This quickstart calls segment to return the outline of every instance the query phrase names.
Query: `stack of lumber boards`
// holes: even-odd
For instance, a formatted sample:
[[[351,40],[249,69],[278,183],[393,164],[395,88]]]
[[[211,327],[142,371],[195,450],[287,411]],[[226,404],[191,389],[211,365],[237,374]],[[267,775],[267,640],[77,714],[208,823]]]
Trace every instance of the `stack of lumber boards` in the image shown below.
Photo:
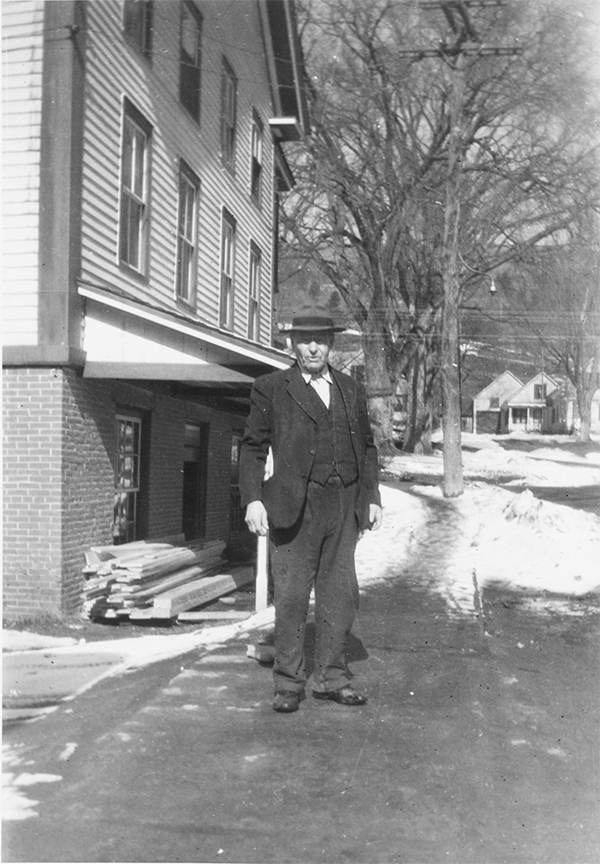
[[[134,621],[173,619],[180,614],[225,594],[253,580],[254,575],[252,566],[224,572],[228,563],[222,558],[225,544],[221,541],[189,542],[136,542],[115,546],[91,547],[85,555],[86,564],[83,570],[86,581],[81,595],[84,615],[96,621],[113,621],[124,618]]]

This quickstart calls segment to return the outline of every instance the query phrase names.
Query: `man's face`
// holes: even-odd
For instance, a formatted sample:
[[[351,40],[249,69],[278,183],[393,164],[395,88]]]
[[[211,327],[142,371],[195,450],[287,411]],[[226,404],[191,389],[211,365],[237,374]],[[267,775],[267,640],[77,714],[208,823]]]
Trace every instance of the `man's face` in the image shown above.
[[[292,334],[292,343],[297,361],[301,371],[305,373],[318,374],[325,368],[333,342],[333,331],[297,331]]]

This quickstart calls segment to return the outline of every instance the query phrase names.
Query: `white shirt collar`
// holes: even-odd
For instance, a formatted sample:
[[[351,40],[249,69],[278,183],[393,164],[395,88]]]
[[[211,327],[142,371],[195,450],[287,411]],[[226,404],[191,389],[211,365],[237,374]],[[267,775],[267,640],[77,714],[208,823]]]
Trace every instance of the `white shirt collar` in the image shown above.
[[[317,377],[321,378],[331,385],[333,382],[328,365]],[[312,380],[314,380],[311,373],[301,372],[302,376],[307,384]]]

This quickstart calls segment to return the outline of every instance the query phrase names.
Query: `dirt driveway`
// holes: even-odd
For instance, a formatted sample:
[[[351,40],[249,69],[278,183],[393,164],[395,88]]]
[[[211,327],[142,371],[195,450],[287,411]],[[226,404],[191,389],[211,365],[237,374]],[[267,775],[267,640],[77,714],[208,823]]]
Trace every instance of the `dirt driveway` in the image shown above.
[[[426,544],[393,581],[368,588],[349,648],[357,685],[370,692],[369,704],[358,709],[307,699],[295,715],[277,715],[271,709],[271,670],[246,657],[246,643],[236,641],[212,652],[198,652],[105,681],[40,721],[7,727],[4,741],[13,757],[13,781],[28,773],[33,785],[16,787],[36,803],[36,817],[4,824],[4,861],[227,862],[404,862],[408,864],[516,864],[539,861],[566,864],[596,863],[600,846],[598,738],[598,609],[589,601],[553,605],[512,593],[485,591],[471,612],[451,607],[432,587],[453,533],[439,508],[432,516]],[[61,779],[42,783],[40,774]]]

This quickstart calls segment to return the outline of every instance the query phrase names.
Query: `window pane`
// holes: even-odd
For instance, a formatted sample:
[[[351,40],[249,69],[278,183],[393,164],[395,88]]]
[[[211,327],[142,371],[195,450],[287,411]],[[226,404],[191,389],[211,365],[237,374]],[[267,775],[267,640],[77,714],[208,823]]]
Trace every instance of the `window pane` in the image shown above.
[[[183,5],[182,12],[181,45],[182,49],[188,56],[189,60],[193,65],[197,65],[198,59],[198,45],[199,29],[197,21],[187,6]]]
[[[176,292],[179,297],[187,302],[191,303],[195,302],[196,266],[196,247],[198,184],[194,183],[186,167],[182,166],[180,173],[179,190],[178,233],[177,258],[177,279]]]
[[[141,218],[142,209],[140,204],[132,200],[129,203],[129,221],[128,244],[128,252],[127,261],[133,266],[139,269],[140,265],[140,240]]]
[[[146,204],[148,184],[147,171],[147,158],[149,139],[148,133],[132,117],[134,108],[124,117],[123,146],[121,173],[121,203],[119,245],[120,261],[142,272],[145,261],[146,225]]]
[[[124,15],[124,23],[125,31],[130,40],[138,46],[146,56],[150,53],[152,40],[152,13],[153,11],[152,0],[125,0]]]
[[[134,140],[134,172],[135,184],[133,190],[138,197],[142,198],[144,194],[144,184],[145,174],[144,170],[145,154],[145,147],[146,139],[141,130],[137,129]]]
[[[127,118],[124,125],[123,155],[122,166],[122,182],[124,187],[128,189],[132,189],[132,173],[133,145],[132,128]]]
[[[233,161],[235,142],[236,86],[236,80],[232,71],[228,65],[224,64],[222,72],[221,97],[221,151],[222,159],[227,165]]]
[[[201,31],[201,20],[193,14],[192,10],[184,2],[182,6],[180,56],[180,101],[195,120],[199,120],[200,110],[200,73],[201,51],[200,47]]]

